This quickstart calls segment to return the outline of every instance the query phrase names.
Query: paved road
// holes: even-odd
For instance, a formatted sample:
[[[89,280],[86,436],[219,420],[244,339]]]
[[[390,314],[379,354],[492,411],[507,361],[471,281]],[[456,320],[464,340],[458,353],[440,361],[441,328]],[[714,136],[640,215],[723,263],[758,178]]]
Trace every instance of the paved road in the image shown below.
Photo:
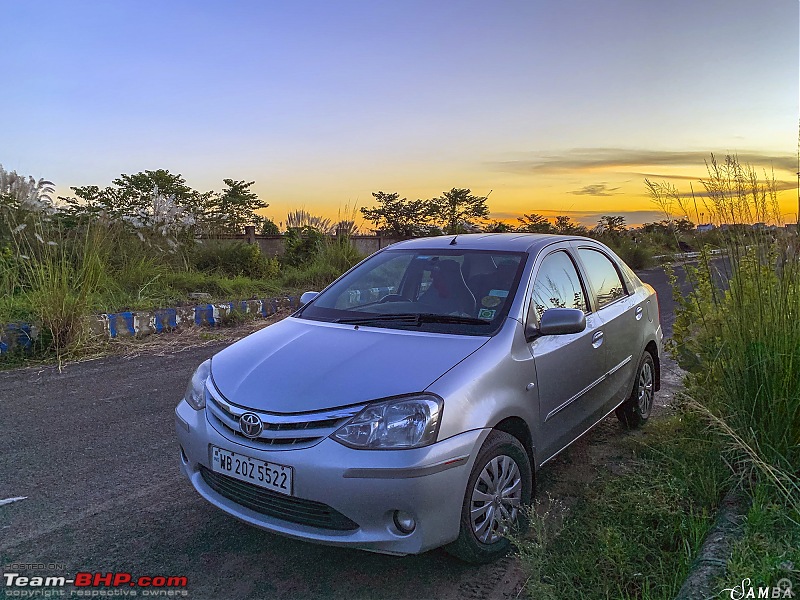
[[[424,555],[398,558],[308,544],[278,537],[240,523],[204,502],[179,473],[172,413],[195,366],[222,348],[218,345],[134,358],[117,356],[70,365],[61,373],[51,366],[0,372],[0,499],[27,496],[24,500],[0,506],[0,573],[11,563],[64,563],[67,575],[79,571],[130,571],[136,576],[172,575],[189,577],[190,598],[416,598],[458,598],[513,597],[517,593],[508,581],[508,560],[499,566],[470,567],[437,550]],[[642,277],[658,290],[663,323],[671,327],[672,297],[662,271],[643,272]]]
[[[666,337],[671,337],[675,316],[674,312],[676,304],[673,298],[673,291],[668,281],[666,273],[661,267],[636,272],[642,280],[654,287],[658,295],[661,323]],[[728,258],[717,258],[710,261],[715,284],[719,289],[727,289],[727,282],[730,276],[731,267]],[[688,277],[682,266],[676,266],[674,270],[678,285],[683,295],[688,295],[695,287],[693,278]]]

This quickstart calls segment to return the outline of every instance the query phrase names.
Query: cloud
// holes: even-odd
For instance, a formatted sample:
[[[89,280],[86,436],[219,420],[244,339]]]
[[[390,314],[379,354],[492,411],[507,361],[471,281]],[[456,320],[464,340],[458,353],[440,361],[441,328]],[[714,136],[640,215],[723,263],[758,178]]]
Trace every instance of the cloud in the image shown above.
[[[604,182],[598,184],[588,185],[578,190],[571,191],[570,193],[576,195],[605,196],[612,196],[614,191],[620,189],[619,187],[609,188]]]
[[[555,154],[539,153],[530,153],[518,159],[489,163],[495,170],[524,174],[537,174],[600,169],[614,169],[621,172],[639,174],[642,166],[687,166],[702,167],[712,157],[708,151],[672,151],[616,148],[576,148]],[[796,171],[797,157],[789,154],[773,154],[755,151],[734,152],[741,164],[747,163],[760,167],[771,167],[792,172]],[[717,160],[724,160],[724,153],[718,153]]]

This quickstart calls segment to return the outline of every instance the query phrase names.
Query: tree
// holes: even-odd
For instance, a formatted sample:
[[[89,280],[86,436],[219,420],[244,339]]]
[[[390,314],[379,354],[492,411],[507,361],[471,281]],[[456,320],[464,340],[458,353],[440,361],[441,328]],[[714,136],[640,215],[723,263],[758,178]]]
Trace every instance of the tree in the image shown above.
[[[119,188],[120,199],[134,205],[147,204],[154,189],[164,196],[174,196],[175,200],[179,205],[186,206],[191,204],[197,195],[197,192],[187,185],[185,180],[181,174],[173,174],[163,168],[153,171],[146,170],[132,175],[123,174],[111,183]]]
[[[684,217],[680,219],[664,219],[660,221],[651,223],[644,223],[641,229],[643,233],[659,233],[663,234],[686,233],[694,232],[695,226],[689,219]]]
[[[73,213],[95,215],[102,212],[112,219],[119,219],[146,223],[158,219],[158,213],[166,201],[174,210],[191,215],[196,222],[201,222],[211,196],[210,192],[200,193],[188,186],[181,174],[173,174],[163,168],[153,171],[146,170],[132,175],[124,174],[112,181],[112,185],[104,188],[93,186],[70,187],[77,198],[59,198],[69,204]]]
[[[674,219],[671,221],[671,225],[674,230],[679,233],[689,233],[695,231],[695,225],[692,221],[684,217],[679,219]]]
[[[268,217],[264,217],[261,226],[261,235],[280,235],[280,230],[277,224]]]
[[[512,232],[516,229],[513,226],[498,220],[493,220],[487,225],[483,229],[484,232],[491,233],[505,233]]]
[[[586,235],[588,232],[586,227],[571,221],[570,217],[566,216],[556,216],[554,227],[555,232],[562,235]]]
[[[361,211],[365,219],[375,224],[376,229],[386,234],[406,238],[415,237],[427,234],[432,212],[430,204],[424,200],[414,200],[410,201],[406,198],[400,198],[399,193],[388,193],[379,191],[372,194],[379,205],[371,208],[362,207]]]
[[[615,237],[622,235],[626,231],[625,216],[612,216],[604,215],[598,221],[599,232]]]
[[[551,225],[546,218],[541,215],[534,213],[529,214],[525,214],[517,219],[520,223],[516,230],[517,232],[536,233],[552,233],[553,229]]]
[[[432,217],[440,224],[445,233],[451,235],[463,232],[463,224],[471,219],[482,219],[487,217],[489,213],[486,196],[476,196],[472,194],[470,189],[454,188],[438,197],[428,200]]]
[[[250,188],[255,182],[247,182],[224,178],[223,182],[227,187],[214,197],[212,201],[212,210],[216,220],[220,223],[222,229],[232,233],[241,233],[247,225],[259,225],[263,222],[263,218],[256,214],[256,210],[267,208],[268,204],[260,199]]]

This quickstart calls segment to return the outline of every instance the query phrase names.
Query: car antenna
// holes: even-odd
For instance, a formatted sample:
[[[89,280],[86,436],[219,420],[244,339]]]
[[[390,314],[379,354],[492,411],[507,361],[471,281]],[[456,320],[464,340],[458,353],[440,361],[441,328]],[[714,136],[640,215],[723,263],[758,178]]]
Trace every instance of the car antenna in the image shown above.
[[[449,245],[456,245],[457,243],[456,239],[457,241],[458,234],[453,237],[454,238],[450,241]]]

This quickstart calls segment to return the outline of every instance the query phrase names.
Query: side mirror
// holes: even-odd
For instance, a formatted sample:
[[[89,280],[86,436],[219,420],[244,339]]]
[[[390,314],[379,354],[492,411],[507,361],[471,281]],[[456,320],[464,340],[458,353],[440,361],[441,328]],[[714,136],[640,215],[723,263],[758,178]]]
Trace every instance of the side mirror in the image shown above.
[[[586,322],[585,315],[582,310],[577,309],[559,308],[551,308],[544,311],[541,317],[538,329],[529,321],[525,331],[527,341],[530,341],[537,336],[550,335],[561,335],[579,333],[585,330],[586,326]]]
[[[300,305],[303,306],[315,299],[319,294],[319,292],[313,291],[307,291],[301,295],[300,300]]]

